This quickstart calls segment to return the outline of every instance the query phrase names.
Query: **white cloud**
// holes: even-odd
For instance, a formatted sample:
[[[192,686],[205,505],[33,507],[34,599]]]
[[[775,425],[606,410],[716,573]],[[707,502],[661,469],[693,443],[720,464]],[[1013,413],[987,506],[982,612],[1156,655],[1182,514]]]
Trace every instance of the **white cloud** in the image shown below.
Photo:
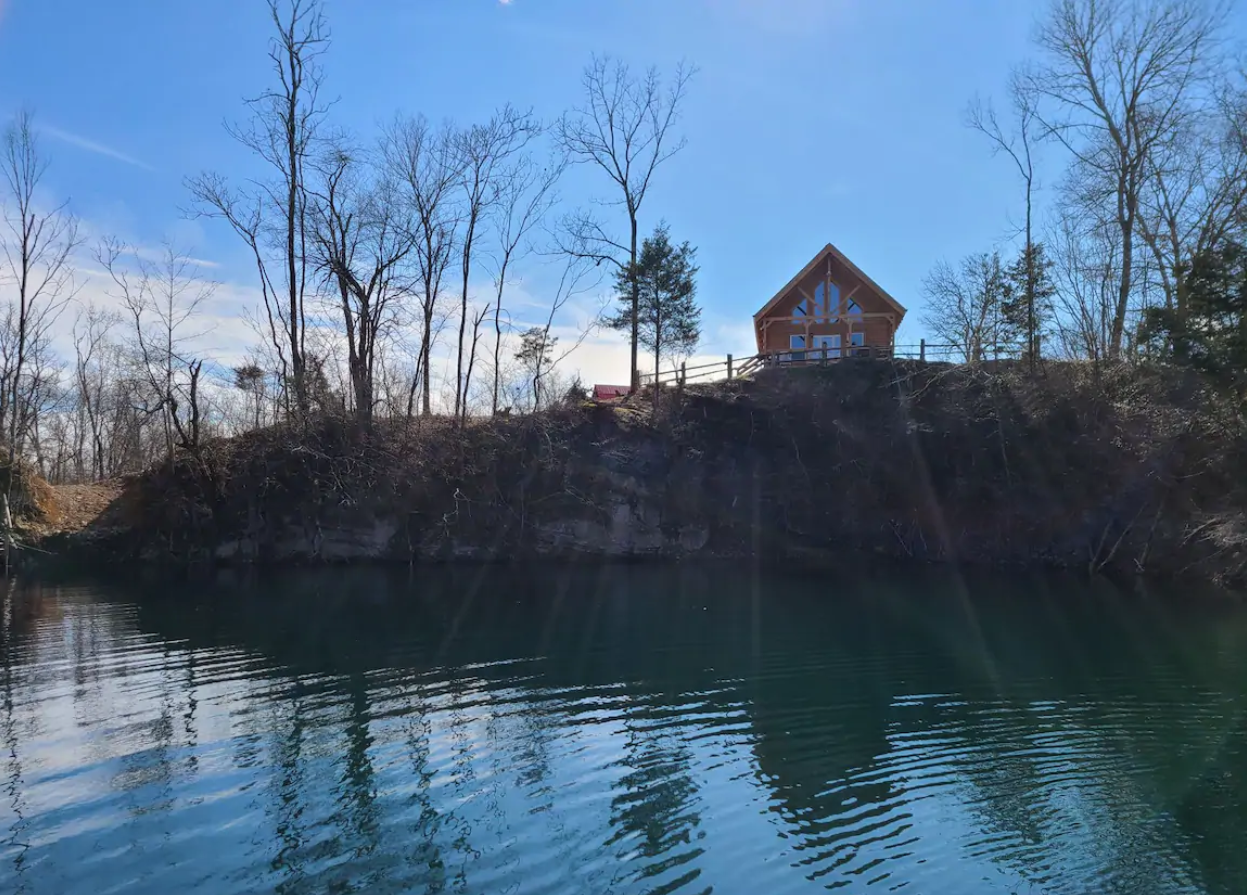
[[[576,377],[588,388],[595,384],[627,385],[629,378],[629,347],[625,334],[595,326],[605,294],[596,288],[572,300],[554,316],[550,331],[558,339],[556,379],[562,388]],[[255,286],[226,278],[219,282],[185,330],[195,335],[186,342],[185,353],[206,361],[205,371],[217,375],[264,351],[265,335],[257,332],[252,320],[263,317],[261,292]],[[53,332],[53,350],[70,364],[74,356],[73,327],[80,308],[89,304],[119,313],[121,319],[113,337],[129,341],[132,325],[110,276],[84,252],[78,266],[80,288],[75,303],[66,307]],[[529,327],[547,324],[549,303],[533,293],[542,291],[539,278],[509,286],[505,298],[504,334],[500,352],[504,372],[513,371],[520,332]],[[720,365],[712,378],[721,378],[723,361],[729,351],[739,359],[754,353],[751,321],[710,315],[703,321],[703,345],[696,355],[686,360],[690,367],[706,362]],[[434,349],[434,404],[447,410],[453,401],[458,318],[447,322]],[[493,318],[484,321],[473,376],[473,407],[488,407],[494,345]],[[339,321],[333,308],[315,327],[318,350],[330,350],[340,361],[345,355]],[[399,332],[397,343],[386,349],[387,361],[401,369],[414,363],[419,335],[416,325]],[[208,268],[218,267],[214,261],[195,261],[201,269],[187,271],[195,280],[186,291],[189,296],[212,281]],[[483,281],[469,290],[471,305],[480,307],[493,299],[493,286]],[[140,245],[128,251],[132,257],[161,264],[166,250]],[[440,305],[446,311],[457,310],[458,298],[450,289]],[[643,350],[638,362],[644,373],[653,368],[649,357]],[[337,387],[345,387],[346,381],[332,372]],[[7,298],[5,286],[0,285],[0,300]]]
[[[216,285],[212,293],[200,306],[196,314],[185,326],[185,332],[194,334],[187,344],[187,352],[214,365],[231,366],[242,363],[258,340],[246,316],[246,311],[255,307],[259,300],[259,291],[239,284],[222,283]],[[107,272],[80,267],[81,287],[76,297],[78,306],[69,306],[58,320],[53,332],[52,347],[63,358],[72,361],[74,354],[72,335],[74,321],[80,307],[91,305],[119,313],[124,311],[124,306]],[[132,321],[124,316],[113,336],[128,338]],[[194,281],[184,294],[191,295],[207,281]]]
[[[90,139],[47,125],[39,125],[40,132],[68,144],[92,153],[104,156],[134,166],[150,171],[156,171],[154,167],[132,156]]]
[[[168,249],[147,246],[127,244],[124,253],[145,262],[162,263],[168,259]],[[220,267],[219,263],[209,260],[188,256],[184,256],[185,262],[192,267],[207,268],[212,269]],[[180,256],[184,254],[175,247],[174,251]]]

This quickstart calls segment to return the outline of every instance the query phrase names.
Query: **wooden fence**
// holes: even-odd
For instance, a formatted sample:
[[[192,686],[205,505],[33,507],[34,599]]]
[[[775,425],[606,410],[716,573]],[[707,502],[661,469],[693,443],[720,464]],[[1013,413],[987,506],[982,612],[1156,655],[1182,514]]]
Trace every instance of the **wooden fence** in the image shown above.
[[[962,358],[958,346],[934,344],[922,340],[916,345],[874,347],[824,348],[767,352],[740,358],[728,354],[724,360],[691,365],[683,363],[668,370],[642,374],[641,385],[681,385],[691,382],[721,381],[750,375],[766,367],[819,365],[857,358],[879,358],[906,359],[934,362],[957,362]]]

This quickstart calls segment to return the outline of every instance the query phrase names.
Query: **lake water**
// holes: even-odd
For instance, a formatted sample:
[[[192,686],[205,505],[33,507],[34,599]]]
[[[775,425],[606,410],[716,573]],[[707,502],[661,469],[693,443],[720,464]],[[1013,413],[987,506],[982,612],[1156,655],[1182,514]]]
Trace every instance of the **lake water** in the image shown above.
[[[946,572],[781,575],[743,567],[612,567],[310,572],[197,582],[17,583],[4,595],[0,732],[0,893],[436,892],[491,893],[798,893],[828,890],[931,893],[1242,893],[1247,887],[1247,609],[1071,580],[955,576]]]

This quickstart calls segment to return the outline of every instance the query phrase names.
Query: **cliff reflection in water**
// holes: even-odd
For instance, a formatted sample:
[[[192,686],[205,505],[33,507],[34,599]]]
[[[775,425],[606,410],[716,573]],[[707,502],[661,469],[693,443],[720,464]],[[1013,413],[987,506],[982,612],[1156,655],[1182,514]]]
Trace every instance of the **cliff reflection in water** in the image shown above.
[[[30,892],[127,891],[788,892],[909,885],[921,892],[1237,892],[1247,886],[1244,714],[1247,697],[1247,612],[1228,605],[1169,599],[1068,580],[973,578],[930,572],[785,576],[743,567],[609,567],[319,571],[193,583],[11,586],[3,603],[0,890]]]

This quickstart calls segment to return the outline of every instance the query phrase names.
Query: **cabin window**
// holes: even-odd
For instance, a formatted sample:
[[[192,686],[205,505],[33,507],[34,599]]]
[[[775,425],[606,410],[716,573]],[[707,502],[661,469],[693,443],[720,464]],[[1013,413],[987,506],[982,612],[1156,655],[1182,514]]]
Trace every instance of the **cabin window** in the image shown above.
[[[804,349],[806,348],[806,339],[804,335],[792,335],[790,338],[790,345],[791,353],[787,359],[791,360],[800,361],[805,359]]]
[[[828,291],[826,282],[819,282],[815,288],[814,301],[814,315],[818,318],[818,322],[835,322],[836,318],[832,316],[839,308],[840,292],[838,285],[832,283]]]
[[[820,282],[815,288],[813,299],[803,299],[794,307],[793,316],[798,318],[813,317],[816,322],[835,322],[836,318],[831,315],[838,309],[840,298],[839,287],[832,283],[829,291],[824,282]]]
[[[867,352],[863,350],[855,350],[864,348],[864,332],[855,332],[851,334],[851,345],[854,350],[852,353],[855,355],[863,355]]]
[[[815,356],[819,359],[838,359],[841,355],[841,336],[837,334],[835,335],[819,335],[813,337],[813,348],[816,349]]]

